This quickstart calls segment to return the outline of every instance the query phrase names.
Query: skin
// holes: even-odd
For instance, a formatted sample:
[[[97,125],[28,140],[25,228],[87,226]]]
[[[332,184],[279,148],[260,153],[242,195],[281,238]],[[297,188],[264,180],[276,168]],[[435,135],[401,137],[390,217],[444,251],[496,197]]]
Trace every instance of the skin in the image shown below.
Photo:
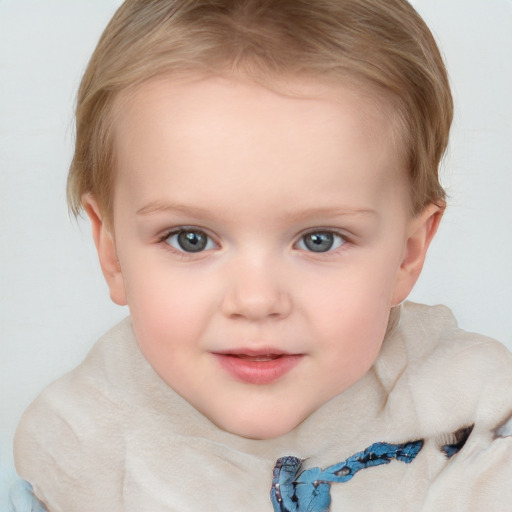
[[[164,78],[150,81],[118,103],[115,135],[116,171],[112,228],[105,221],[93,196],[85,195],[83,204],[90,218],[102,268],[115,303],[129,305],[139,349],[162,379],[220,428],[241,436],[259,439],[274,438],[289,432],[317,409],[363,377],[376,359],[385,335],[391,308],[406,298],[419,275],[430,242],[441,218],[441,210],[432,204],[416,217],[411,217],[406,172],[400,165],[393,137],[392,117],[352,88],[297,80],[291,84],[298,95],[284,95],[248,81],[212,77],[183,82]],[[292,366],[272,380],[263,370],[261,382],[247,381],[232,373],[221,363],[227,354],[294,354]],[[176,231],[187,229],[208,237],[205,249],[194,253],[182,249]],[[332,234],[333,248],[317,253],[304,243],[311,232],[321,236]]]

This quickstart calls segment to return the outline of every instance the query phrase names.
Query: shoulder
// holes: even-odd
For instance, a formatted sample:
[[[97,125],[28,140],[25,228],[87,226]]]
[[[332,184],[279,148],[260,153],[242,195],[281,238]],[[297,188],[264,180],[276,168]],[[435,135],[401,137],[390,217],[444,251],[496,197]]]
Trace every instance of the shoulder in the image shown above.
[[[455,512],[479,512],[483,510],[488,510],[492,512],[507,512],[511,511],[512,495],[512,487],[510,483],[512,479],[512,437],[502,437],[498,435],[492,435],[476,427],[463,447],[456,455],[449,459],[442,470],[434,474],[426,496],[422,512],[441,512],[447,510]]]
[[[408,420],[414,424],[430,448],[429,470],[433,477],[422,511],[437,512],[448,510],[463,512],[484,510],[509,511],[512,500],[512,401],[512,354],[501,343],[480,334],[466,332],[459,328],[451,311],[445,306],[431,307],[407,302],[394,335],[396,340],[406,354],[404,370],[390,395],[391,403],[396,390],[394,412],[400,407],[408,409]],[[455,449],[443,454],[439,448],[447,444]],[[459,433],[465,434],[459,439]]]
[[[448,354],[465,353],[469,356],[477,354],[493,358],[497,356],[510,355],[508,349],[497,341],[478,333],[468,332],[460,329],[452,311],[446,306],[442,305],[430,306],[410,302],[406,302],[402,307],[399,323],[399,333],[406,338],[406,345],[411,357],[424,359],[440,352]]]
[[[86,485],[88,476],[97,478],[106,462],[105,457],[108,452],[108,465],[116,460],[115,453],[122,454],[122,425],[130,411],[130,406],[116,382],[116,374],[123,370],[118,367],[126,363],[124,354],[127,345],[131,344],[129,320],[125,320],[112,329],[95,344],[82,364],[47,387],[26,410],[17,428],[14,446],[16,467],[20,476],[31,483],[39,497],[51,503],[50,497],[46,495],[46,489],[60,489]],[[60,485],[54,485],[58,480]]]
[[[399,321],[398,331],[403,340],[409,364],[419,370],[434,371],[438,368],[443,371],[445,379],[480,381],[494,380],[508,376],[512,367],[512,353],[502,344],[495,340],[481,334],[465,331],[460,329],[451,310],[447,307],[442,305],[433,306],[411,303],[406,303]],[[493,368],[494,372],[489,372],[489,368]]]
[[[506,421],[512,414],[512,354],[501,343],[480,334],[466,332],[459,328],[451,311],[446,306],[428,306],[406,302],[401,317],[393,335],[405,354],[406,364],[398,382],[400,390],[408,395],[424,430],[433,432],[478,423],[482,428],[493,429]]]
[[[24,413],[18,429],[20,433],[27,427],[40,431],[42,427],[58,427],[61,435],[68,431],[76,435],[80,433],[86,434],[92,429],[96,429],[101,417],[100,413],[105,414],[123,402],[123,391],[118,381],[121,373],[126,365],[126,358],[129,357],[127,348],[131,343],[131,331],[130,322],[127,318],[109,331],[96,342],[82,363],[74,369],[47,386]]]

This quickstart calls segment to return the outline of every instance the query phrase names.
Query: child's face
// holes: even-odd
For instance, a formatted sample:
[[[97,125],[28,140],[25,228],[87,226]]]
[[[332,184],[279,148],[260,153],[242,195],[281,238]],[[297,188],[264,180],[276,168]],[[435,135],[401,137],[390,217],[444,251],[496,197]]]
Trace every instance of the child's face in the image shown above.
[[[411,270],[419,256],[421,269],[423,245],[415,239],[428,239],[425,221],[410,218],[405,172],[400,168],[389,119],[351,89],[317,84],[292,84],[309,98],[292,98],[249,83],[210,78],[186,83],[162,79],[145,84],[134,96],[123,98],[116,121],[116,169],[113,217],[115,248],[100,220],[94,220],[93,201],[86,206],[98,228],[97,244],[113,300],[130,306],[135,333],[143,354],[163,380],[218,426],[239,435],[257,438],[276,437],[291,430],[324,403],[362,378],[377,357],[386,331],[391,306],[406,297],[419,272]]]

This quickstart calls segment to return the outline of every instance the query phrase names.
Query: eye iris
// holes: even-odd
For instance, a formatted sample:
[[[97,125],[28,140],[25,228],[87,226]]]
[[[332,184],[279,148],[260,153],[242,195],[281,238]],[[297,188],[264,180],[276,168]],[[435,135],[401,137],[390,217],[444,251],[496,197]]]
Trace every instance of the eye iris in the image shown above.
[[[205,249],[207,242],[207,237],[203,233],[192,231],[184,231],[179,233],[177,238],[180,246],[184,251],[191,252],[199,252]]]
[[[310,250],[314,252],[324,252],[329,251],[332,247],[334,243],[334,237],[332,233],[325,232],[323,233],[310,233],[304,237],[304,243],[306,247]]]

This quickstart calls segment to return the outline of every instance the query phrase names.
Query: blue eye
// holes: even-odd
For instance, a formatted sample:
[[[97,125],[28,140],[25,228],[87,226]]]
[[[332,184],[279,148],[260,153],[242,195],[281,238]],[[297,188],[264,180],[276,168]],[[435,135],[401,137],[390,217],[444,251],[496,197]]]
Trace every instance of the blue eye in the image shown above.
[[[166,243],[172,247],[182,252],[195,253],[211,249],[216,247],[216,244],[209,238],[207,234],[200,230],[192,229],[183,229],[170,233],[165,239]]]
[[[341,246],[345,241],[342,236],[331,231],[314,231],[306,234],[302,236],[297,245],[298,248],[304,250],[317,253],[327,252],[335,249]]]

